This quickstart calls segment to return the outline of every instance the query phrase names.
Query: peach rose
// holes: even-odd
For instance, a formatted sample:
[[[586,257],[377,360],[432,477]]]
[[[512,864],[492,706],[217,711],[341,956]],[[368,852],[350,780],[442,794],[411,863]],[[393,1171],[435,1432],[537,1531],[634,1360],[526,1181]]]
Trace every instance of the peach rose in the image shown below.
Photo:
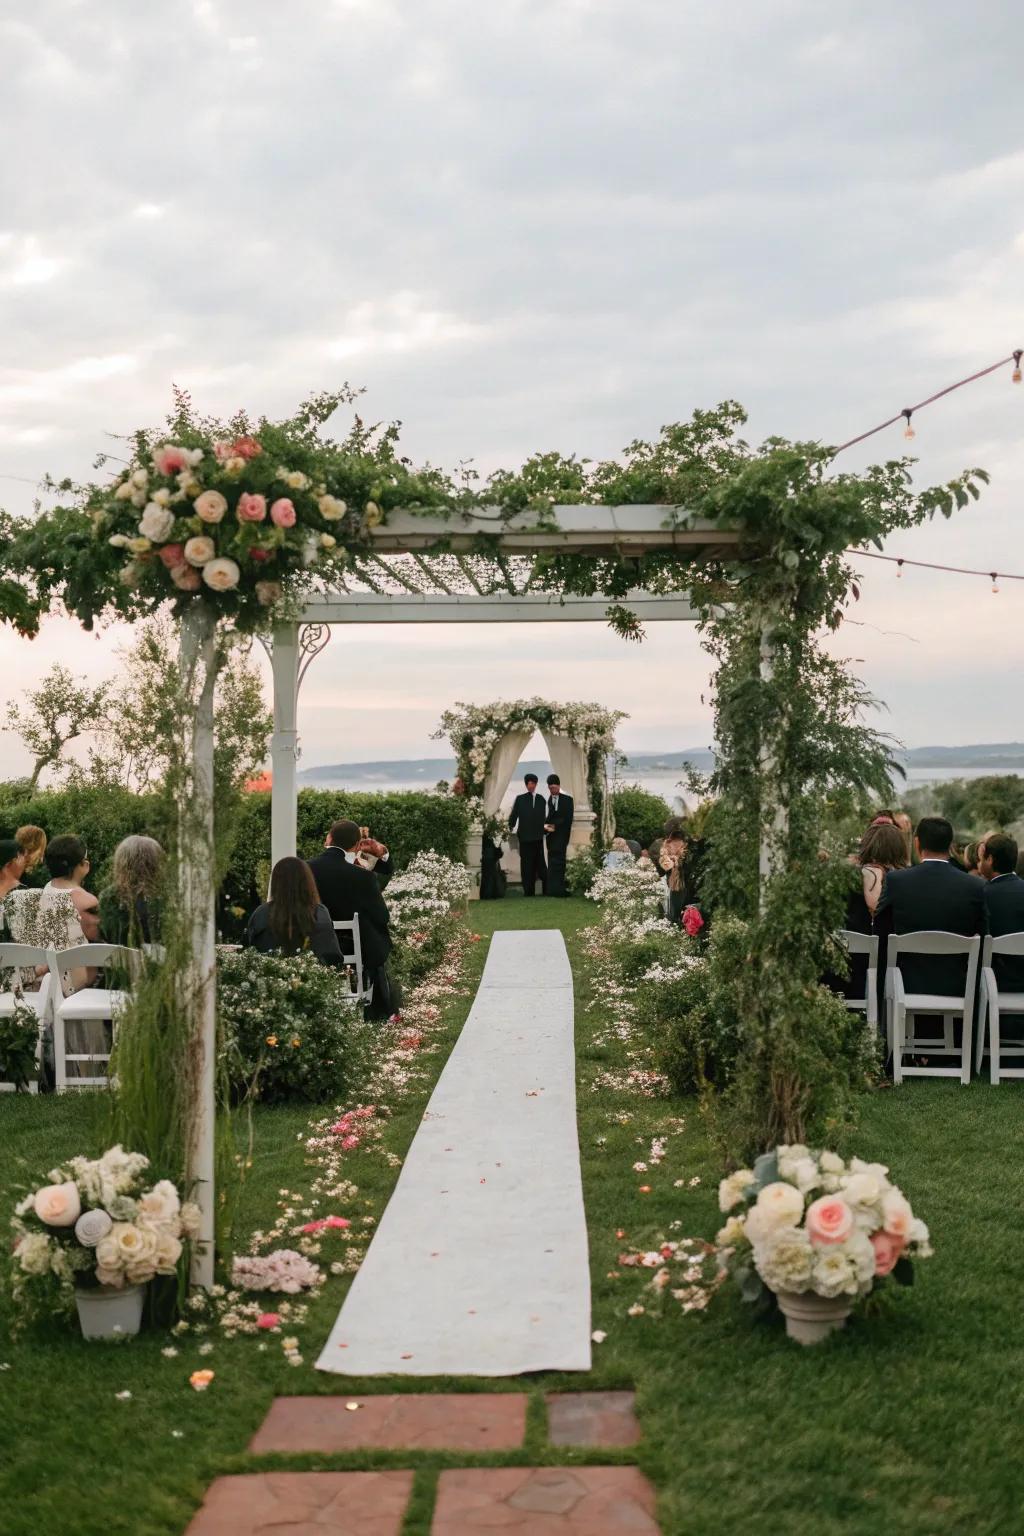
[[[296,522],[296,514],[294,506],[291,500],[287,498],[279,498],[272,503],[270,510],[270,517],[275,526],[283,529],[293,527]]]
[[[193,566],[185,564],[170,570],[171,579],[175,587],[179,590],[187,592],[194,592],[200,589],[202,579],[199,570]]]
[[[877,1277],[883,1277],[891,1273],[902,1254],[904,1249],[903,1241],[883,1231],[873,1233],[870,1239],[875,1255],[875,1273]]]
[[[163,564],[171,571],[185,564],[184,544],[175,543],[166,545],[158,551],[159,557]]]
[[[220,523],[227,509],[228,504],[225,497],[219,492],[214,490],[206,490],[196,498],[193,504],[196,513],[202,521],[212,524]]]
[[[188,540],[184,547],[184,555],[187,562],[194,566],[202,566],[215,557],[216,553],[216,547],[213,540],[206,536],[197,536]]]
[[[239,521],[248,522],[259,522],[265,519],[267,510],[265,497],[258,493],[243,493],[239,497],[236,512]]]
[[[205,563],[202,569],[202,579],[213,591],[224,592],[232,590],[238,586],[241,574],[240,569],[236,562],[228,558],[221,557]]]
[[[882,1202],[883,1227],[885,1232],[905,1243],[909,1236],[914,1217],[909,1202],[898,1190],[890,1189],[884,1196]]]
[[[222,463],[234,455],[234,445],[224,440],[214,443],[214,453],[217,460]]]
[[[282,591],[281,585],[277,582],[266,580],[262,580],[255,583],[255,591],[258,602],[263,606],[271,607],[281,599]]]
[[[58,1227],[69,1227],[74,1225],[81,1213],[81,1202],[77,1185],[72,1181],[45,1186],[36,1193],[33,1203],[34,1212],[40,1221],[49,1226]]]
[[[232,455],[248,460],[262,453],[262,447],[252,436],[241,436],[231,446]]]
[[[177,473],[189,466],[189,457],[186,450],[177,445],[165,444],[154,453],[153,461],[154,467],[159,474],[167,476]]]
[[[825,1245],[842,1243],[849,1236],[854,1224],[853,1211],[845,1200],[836,1195],[827,1195],[819,1198],[808,1207],[806,1217],[806,1228],[811,1244]]]

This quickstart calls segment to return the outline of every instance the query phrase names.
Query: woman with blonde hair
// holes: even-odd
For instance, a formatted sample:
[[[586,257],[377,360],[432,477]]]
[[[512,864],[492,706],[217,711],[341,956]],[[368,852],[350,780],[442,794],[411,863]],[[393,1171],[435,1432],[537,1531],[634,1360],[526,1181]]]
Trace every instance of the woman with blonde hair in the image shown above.
[[[100,928],[104,941],[133,946],[157,942],[160,936],[161,905],[160,900],[165,856],[161,845],[152,837],[131,834],[116,847],[112,861],[111,882],[101,893],[99,900]]]
[[[29,824],[16,829],[15,839],[25,858],[24,872],[29,875],[43,862],[47,846],[47,835],[41,827]]]

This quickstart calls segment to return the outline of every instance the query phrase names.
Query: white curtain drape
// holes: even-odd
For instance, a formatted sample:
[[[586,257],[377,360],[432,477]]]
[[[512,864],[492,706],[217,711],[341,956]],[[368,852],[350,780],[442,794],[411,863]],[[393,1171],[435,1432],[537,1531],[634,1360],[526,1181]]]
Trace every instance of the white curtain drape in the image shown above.
[[[514,771],[524,750],[534,733],[533,728],[512,730],[498,744],[493,753],[485,781],[483,798],[485,811],[489,816],[497,813]]]
[[[581,746],[569,737],[543,731],[543,736],[548,748],[553,770],[559,775],[563,791],[573,797],[577,813],[590,809],[587,776],[586,756]]]

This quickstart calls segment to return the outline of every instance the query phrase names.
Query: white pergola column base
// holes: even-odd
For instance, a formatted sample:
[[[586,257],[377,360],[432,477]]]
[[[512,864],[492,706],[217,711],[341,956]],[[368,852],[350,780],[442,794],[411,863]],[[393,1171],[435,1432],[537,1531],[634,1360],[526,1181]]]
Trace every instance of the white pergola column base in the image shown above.
[[[274,703],[273,711],[274,725],[271,747],[272,771],[271,816],[271,868],[283,857],[295,855],[297,835],[297,768],[299,752],[297,721],[299,647],[297,623],[280,624],[274,630],[272,656]]]

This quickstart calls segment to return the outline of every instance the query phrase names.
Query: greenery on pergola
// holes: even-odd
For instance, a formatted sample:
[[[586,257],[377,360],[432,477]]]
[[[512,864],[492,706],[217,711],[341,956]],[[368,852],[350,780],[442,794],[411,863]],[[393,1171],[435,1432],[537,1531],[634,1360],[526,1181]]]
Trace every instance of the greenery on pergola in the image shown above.
[[[212,932],[212,822],[209,815],[212,685],[233,631],[257,631],[291,614],[315,584],[417,588],[422,577],[480,591],[528,590],[608,597],[610,620],[623,637],[642,638],[625,599],[634,590],[690,593],[714,667],[716,766],[707,787],[715,799],[709,881],[718,909],[746,922],[746,963],[733,980],[751,1042],[739,1101],[761,1140],[803,1135],[840,1111],[835,1095],[816,1095],[815,1083],[832,1080],[839,1016],[820,987],[843,902],[842,867],[820,857],[827,809],[888,786],[888,743],[864,724],[865,691],[824,643],[858,595],[848,551],[969,503],[986,475],[971,469],[944,486],[915,493],[905,458],[855,473],[836,472],[828,446],[773,439],[753,448],[740,435],[746,416],[733,401],[664,428],[653,442],[633,441],[619,459],[595,462],[548,452],[486,480],[413,466],[400,454],[398,427],[368,428],[359,418],[341,441],[322,430],[335,411],[356,397],[347,389],[308,401],[287,421],[202,419],[183,394],[163,430],[138,432],[129,443],[130,463],[112,482],[50,485],[57,503],[33,518],[0,520],[0,601],[3,618],[31,636],[42,613],[59,604],[88,627],[103,617],[140,618],[169,607],[182,623],[184,688],[193,729],[183,759],[182,899],[193,944]],[[730,533],[732,543],[624,553],[610,546],[597,555],[546,550],[513,562],[499,548],[503,522],[526,515],[538,531],[552,527],[555,506],[573,504],[664,505],[666,527],[684,529],[697,520]],[[494,532],[477,538],[470,559],[454,560],[445,540],[398,565],[377,560],[372,534],[396,510],[452,516],[486,507],[494,511]],[[191,996],[211,1027],[212,979],[194,973]]]

